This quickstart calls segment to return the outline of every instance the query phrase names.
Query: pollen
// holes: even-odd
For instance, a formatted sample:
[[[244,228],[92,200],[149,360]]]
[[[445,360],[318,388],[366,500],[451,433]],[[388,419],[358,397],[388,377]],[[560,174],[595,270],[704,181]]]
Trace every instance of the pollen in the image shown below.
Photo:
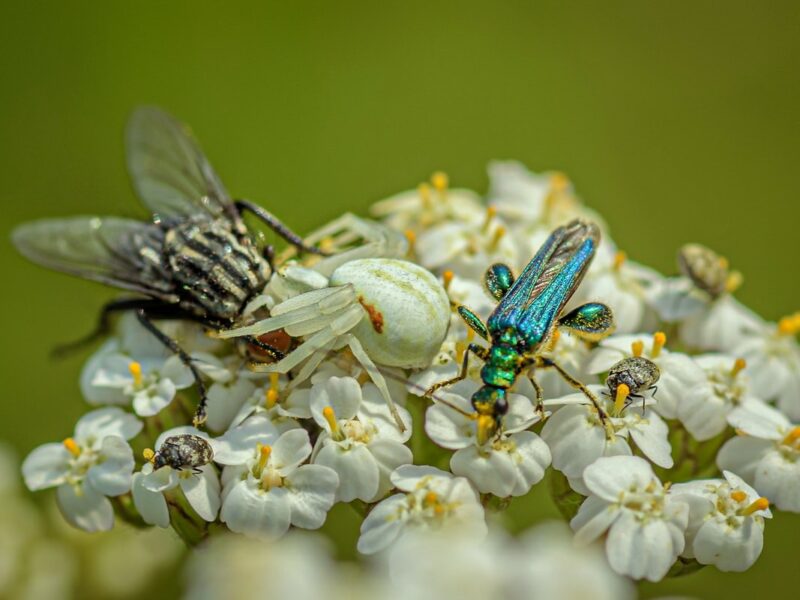
[[[653,338],[653,342],[651,352],[651,358],[657,358],[665,345],[667,340],[666,336],[663,332],[659,331],[654,334]]]
[[[737,358],[735,361],[733,366],[731,370],[731,377],[735,377],[742,371],[746,368],[747,364],[745,359],[741,358]]]
[[[148,462],[152,463],[154,459],[155,455],[155,453],[153,449],[149,448],[145,448],[142,453],[144,459]]]
[[[500,226],[495,230],[491,241],[489,245],[489,251],[494,252],[502,238],[506,235],[506,227]]]
[[[749,505],[740,511],[743,516],[747,516],[751,515],[756,512],[765,510],[769,508],[769,500],[764,497],[760,497]]]
[[[440,171],[436,171],[431,177],[431,182],[434,188],[442,195],[447,189],[449,185],[449,178],[447,174]]]
[[[73,438],[66,438],[63,442],[62,441],[63,445],[72,456],[76,458],[80,455],[81,451],[80,447]]]
[[[800,440],[800,426],[796,426],[787,434],[783,440],[783,444],[786,445],[793,446],[797,444],[798,440]]]
[[[742,503],[747,499],[747,495],[744,491],[740,490],[736,490],[730,493],[731,500],[732,499],[738,503]]]
[[[778,323],[778,332],[784,335],[796,335],[800,330],[800,311],[791,315],[786,316],[780,319]]]
[[[403,233],[409,245],[409,250],[412,252],[416,241],[416,233],[411,229],[406,229]]]
[[[643,353],[644,347],[644,343],[640,340],[632,342],[631,347],[632,355],[635,357],[641,357]]]
[[[142,385],[142,367],[140,363],[136,361],[131,361],[128,366],[129,371],[134,380],[134,384],[138,387]]]
[[[493,206],[489,206],[486,210],[485,217],[483,225],[483,230],[487,230],[492,221],[495,217],[497,213],[497,209]]]
[[[626,401],[630,393],[630,387],[626,384],[623,383],[618,385],[616,392],[615,400],[614,405],[614,412],[616,416],[620,415],[624,407]]]
[[[424,182],[419,184],[417,190],[424,208],[430,206],[431,200],[431,190],[429,184]]]
[[[623,251],[620,250],[615,254],[613,262],[613,270],[618,271],[626,261],[627,259],[627,254]]]
[[[553,172],[550,177],[550,185],[553,192],[564,192],[568,188],[570,183],[568,177],[564,173],[558,172]]]
[[[744,278],[742,274],[738,271],[732,271],[728,276],[725,282],[725,289],[728,293],[732,293],[738,289],[743,284]]]
[[[271,454],[272,448],[268,445],[257,444],[257,448],[259,456],[257,469],[259,473],[263,472],[264,468],[265,468]]]
[[[450,270],[446,270],[442,275],[443,281],[443,286],[446,291],[449,291],[449,288],[454,277],[454,273]]]
[[[327,406],[322,409],[322,414],[331,429],[331,433],[335,435],[339,433],[339,428],[335,413],[332,407]]]

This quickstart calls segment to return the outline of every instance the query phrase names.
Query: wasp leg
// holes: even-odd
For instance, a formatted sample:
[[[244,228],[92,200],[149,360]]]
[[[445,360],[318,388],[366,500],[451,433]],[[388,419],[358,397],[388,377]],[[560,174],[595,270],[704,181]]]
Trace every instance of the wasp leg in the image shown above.
[[[471,342],[464,353],[461,368],[459,374],[455,377],[435,384],[426,390],[425,395],[429,397],[437,390],[462,380],[466,378],[468,371],[468,364],[470,351],[484,361],[488,358],[488,353],[485,348]]]
[[[533,386],[535,391],[536,397],[536,405],[535,410],[539,413],[542,418],[544,418],[543,391],[540,383],[531,375],[528,376],[529,380]]]
[[[326,256],[327,253],[316,247],[305,244],[304,240],[285,225],[276,217],[262,207],[252,202],[245,200],[235,200],[235,205],[240,214],[245,211],[249,211],[267,225],[272,230],[291,244],[295,246],[304,252]]]
[[[178,356],[182,363],[188,367],[194,377],[200,399],[193,420],[194,427],[200,427],[205,421],[207,417],[206,413],[207,397],[206,389],[200,373],[193,363],[193,359],[177,344],[177,342],[159,330],[154,324],[145,309],[136,309],[136,316],[140,323],[165,346]]]
[[[489,340],[489,334],[486,326],[478,316],[465,306],[462,305],[457,308],[459,314],[463,320],[468,326],[485,340]]]
[[[562,378],[570,385],[585,395],[591,402],[596,410],[601,421],[605,424],[607,416],[605,412],[600,405],[597,399],[586,386],[586,385],[576,379],[559,365],[550,359],[539,356],[535,356],[532,361],[536,368],[552,368],[557,371]]]
[[[154,308],[162,303],[157,300],[142,298],[130,298],[126,299],[119,299],[108,302],[102,308],[95,327],[89,334],[77,340],[58,345],[51,352],[51,358],[62,358],[89,345],[101,339],[109,334],[111,330],[111,317],[113,313],[144,308]]]

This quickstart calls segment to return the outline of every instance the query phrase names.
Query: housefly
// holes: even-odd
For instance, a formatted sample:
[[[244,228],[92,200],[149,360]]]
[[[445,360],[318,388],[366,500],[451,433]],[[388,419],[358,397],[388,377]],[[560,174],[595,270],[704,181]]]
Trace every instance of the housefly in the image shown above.
[[[147,221],[110,216],[82,216],[34,221],[15,228],[11,241],[26,258],[45,267],[125,290],[134,296],[115,300],[103,306],[97,328],[91,335],[70,347],[93,341],[108,332],[110,315],[115,311],[134,310],[140,323],[183,361],[191,369],[201,398],[194,418],[197,426],[206,420],[206,391],[199,372],[187,353],[153,324],[156,319],[190,319],[212,329],[230,328],[251,298],[262,291],[272,273],[272,247],[260,250],[245,225],[242,215],[248,211],[301,251],[319,253],[262,207],[246,200],[232,200],[187,126],[156,107],[141,107],[132,114],[126,130],[127,164],[134,188],[153,217]],[[255,338],[251,341],[264,355],[278,361],[284,352]]]

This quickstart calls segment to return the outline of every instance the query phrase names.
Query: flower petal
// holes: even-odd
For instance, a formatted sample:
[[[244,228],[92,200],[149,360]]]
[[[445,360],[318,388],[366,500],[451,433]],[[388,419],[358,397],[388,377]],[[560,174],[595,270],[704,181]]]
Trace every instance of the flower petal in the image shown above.
[[[396,494],[378,503],[375,507],[367,516],[361,524],[360,535],[357,545],[357,550],[363,554],[373,554],[391,545],[402,533],[406,520],[406,494]]]
[[[135,464],[131,447],[119,436],[105,436],[102,443],[101,454],[104,458],[103,462],[93,466],[88,470],[87,477],[90,484],[101,493],[107,496],[118,496],[130,490],[131,482],[131,477]]]
[[[310,456],[312,449],[308,433],[305,429],[293,429],[283,433],[277,440],[274,445],[270,457],[270,462],[282,476],[285,476],[294,470]]]
[[[220,507],[220,483],[215,469],[210,465],[205,465],[199,468],[203,472],[186,477],[182,473],[179,477],[180,486],[187,500],[198,515],[206,521],[211,522],[215,520]]]
[[[65,482],[70,469],[69,462],[71,456],[62,443],[48,443],[35,448],[26,458],[22,465],[22,473],[27,487],[31,492],[59,485]]]
[[[117,407],[108,407],[89,412],[81,417],[78,421],[75,428],[75,440],[82,445],[91,439],[96,440],[97,447],[104,436],[115,435],[127,440],[133,438],[141,431],[143,424],[139,419]]]
[[[288,492],[282,488],[275,488],[265,493],[261,490],[251,481],[241,481],[232,487],[223,504],[220,516],[221,520],[226,523],[231,531],[257,537],[262,537],[272,539],[282,536],[289,528],[291,520],[291,508]]]
[[[141,517],[146,523],[164,528],[169,527],[170,522],[169,513],[166,501],[162,493],[149,490],[143,484],[144,474],[140,472],[133,475],[131,488],[134,504]]]
[[[584,470],[583,477],[585,484],[593,493],[609,502],[616,502],[619,496],[619,492],[630,489],[642,489],[656,478],[649,463],[641,458],[633,456],[613,456],[600,458]]]
[[[339,484],[339,478],[335,471],[320,465],[304,465],[295,470],[286,480],[291,490],[289,497],[291,508],[291,521],[293,525],[307,529],[317,529],[324,524],[328,512],[334,503],[337,488]]]
[[[279,436],[274,424],[264,415],[254,415],[238,426],[228,431],[222,436],[216,439],[215,462],[226,465],[234,465],[243,464],[253,457],[257,444],[274,445]]]
[[[68,484],[61,485],[57,489],[57,502],[60,510],[66,521],[72,525],[88,532],[107,531],[113,527],[114,521],[114,513],[110,500],[85,483],[75,486]]]
[[[349,502],[357,498],[366,501],[372,500],[378,491],[379,481],[379,470],[376,460],[366,447],[362,445],[355,445],[347,449],[334,442],[329,441],[316,456],[314,460],[315,464],[326,466],[333,469],[339,476],[340,484],[337,492],[336,501]]]

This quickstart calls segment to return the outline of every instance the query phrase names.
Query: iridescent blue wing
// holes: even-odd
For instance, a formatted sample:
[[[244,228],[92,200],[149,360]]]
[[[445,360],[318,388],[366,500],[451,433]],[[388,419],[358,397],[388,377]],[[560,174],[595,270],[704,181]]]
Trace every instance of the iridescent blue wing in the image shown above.
[[[220,179],[210,164],[188,126],[157,107],[145,106],[134,111],[129,120],[126,132],[126,143],[128,168],[134,187],[145,205],[154,213],[164,218],[175,217],[191,217],[206,214],[214,218],[224,217],[233,218],[232,202]]]
[[[593,257],[600,239],[599,228],[593,223],[576,220],[558,228],[552,233],[490,316],[487,323],[492,335],[512,328],[525,340],[530,348],[543,341],[561,311],[572,295],[582,279]]]

